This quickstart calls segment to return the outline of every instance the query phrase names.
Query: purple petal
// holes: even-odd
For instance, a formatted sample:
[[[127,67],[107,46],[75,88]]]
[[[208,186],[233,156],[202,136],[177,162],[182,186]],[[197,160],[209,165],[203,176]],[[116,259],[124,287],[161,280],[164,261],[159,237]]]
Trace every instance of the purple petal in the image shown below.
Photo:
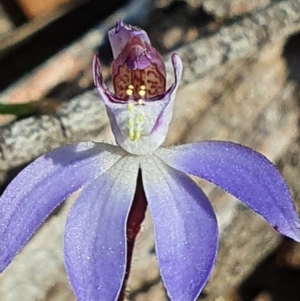
[[[218,234],[217,224],[214,212],[205,194],[200,189],[188,176],[165,165],[158,159],[142,162],[142,176],[144,188],[154,225],[155,239],[155,245],[158,262],[162,278],[168,293],[169,298],[173,301],[191,301],[196,299],[206,282],[212,269],[216,257]]]
[[[164,162],[176,169],[205,179],[214,183],[230,193],[262,216],[277,230],[283,234],[297,241],[300,241],[300,224],[292,200],[285,182],[274,166],[264,156],[253,150],[247,147],[230,142],[214,141],[202,142],[178,146],[168,149],[161,149],[156,153]]]
[[[143,30],[137,27],[129,25],[123,24],[122,20],[118,20],[114,29],[110,30],[108,33],[110,43],[112,48],[114,60],[118,56],[130,38],[134,37],[138,37],[149,44],[150,44],[150,41],[146,32]]]
[[[11,183],[7,188],[0,199],[0,272],[8,265],[19,250],[27,241],[46,218],[67,196],[95,177],[103,173],[121,158],[117,147],[112,146],[105,144],[96,144],[87,142],[61,147],[39,158],[22,171]]]
[[[144,73],[143,79],[143,83],[148,87],[147,95],[153,95],[150,97],[154,97],[154,95],[161,94],[165,89],[165,81],[166,73],[164,61],[162,57],[157,50],[148,43],[138,37],[134,37],[129,40],[124,46],[122,50],[117,57],[113,60],[112,65],[112,75],[116,94],[122,91],[121,95],[126,96],[124,85],[136,82],[135,75],[130,71],[139,69]],[[161,89],[156,90],[154,87],[154,94],[148,93],[151,91],[151,87],[153,84],[153,77],[157,80],[162,81],[160,87]],[[147,72],[145,68],[150,67],[152,75],[149,75],[149,82],[148,79]],[[121,73],[120,68],[126,67],[126,69],[123,68]],[[120,86],[118,90],[118,82]],[[138,85],[136,88],[139,89]],[[152,68],[149,66],[152,65]],[[123,72],[126,70],[126,73]],[[138,98],[140,97],[136,95]]]
[[[126,223],[129,211],[133,200],[136,184],[139,165],[137,160],[131,157],[121,160],[112,168],[100,177],[95,179],[86,186],[72,207],[68,216],[66,224],[64,242],[64,257],[68,276],[74,291],[78,300],[83,301],[95,301],[104,300],[111,301],[116,300],[121,286],[125,271],[126,261]]]

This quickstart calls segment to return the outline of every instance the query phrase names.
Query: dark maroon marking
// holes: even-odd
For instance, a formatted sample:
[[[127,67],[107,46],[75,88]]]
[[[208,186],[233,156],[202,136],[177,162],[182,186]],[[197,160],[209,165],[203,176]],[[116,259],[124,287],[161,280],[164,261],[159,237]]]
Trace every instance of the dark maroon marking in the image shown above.
[[[121,290],[119,295],[117,301],[125,301],[125,292],[126,286],[130,272],[133,250],[136,237],[140,230],[141,224],[144,220],[147,207],[147,202],[146,197],[143,186],[142,179],[141,171],[139,171],[136,189],[132,205],[129,214],[127,221],[126,235],[127,239],[127,256],[125,276],[124,277]]]

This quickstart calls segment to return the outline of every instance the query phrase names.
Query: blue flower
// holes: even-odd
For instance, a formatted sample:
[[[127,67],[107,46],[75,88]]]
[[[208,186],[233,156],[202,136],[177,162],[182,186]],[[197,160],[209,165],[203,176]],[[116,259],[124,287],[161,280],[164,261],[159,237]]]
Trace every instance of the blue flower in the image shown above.
[[[146,33],[139,28],[128,26],[118,21],[115,28],[108,33],[115,58],[111,67],[115,93],[110,92],[103,82],[99,61],[94,59],[94,77],[97,88],[105,104],[115,138],[118,146],[103,143],[85,142],[61,147],[37,159],[22,171],[10,184],[0,199],[0,271],[3,271],[46,218],[71,193],[82,188],[80,195],[71,208],[66,222],[64,238],[64,256],[67,273],[76,297],[81,301],[116,300],[121,292],[126,270],[126,260],[128,256],[127,240],[130,235],[127,228],[129,220],[135,224],[135,216],[132,212],[134,202],[147,202],[154,223],[155,246],[159,269],[169,297],[173,301],[191,301],[196,299],[206,282],[212,269],[217,252],[218,234],[216,218],[210,203],[203,191],[193,182],[187,174],[205,179],[219,186],[261,215],[278,231],[300,242],[299,221],[286,185],[279,173],[265,157],[251,149],[231,142],[207,141],[165,148],[160,147],[165,139],[172,115],[174,99],[182,71],[182,64],[178,55],[173,54],[172,59],[175,81],[167,90],[165,68],[162,58],[152,46]],[[136,216],[143,216],[144,211]]]

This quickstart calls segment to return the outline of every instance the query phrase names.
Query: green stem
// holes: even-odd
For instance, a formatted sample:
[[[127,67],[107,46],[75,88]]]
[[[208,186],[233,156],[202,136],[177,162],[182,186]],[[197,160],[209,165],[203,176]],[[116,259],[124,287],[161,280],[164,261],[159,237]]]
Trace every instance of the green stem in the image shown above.
[[[32,107],[29,103],[25,103],[23,104],[0,104],[0,114],[3,115],[11,115],[20,116],[29,115],[33,113],[34,111]]]
[[[0,104],[0,115],[14,115],[18,117],[21,117],[31,115],[37,115],[50,114],[56,112],[58,106],[58,102],[50,100],[38,100],[40,101],[35,101],[31,102],[14,104]]]

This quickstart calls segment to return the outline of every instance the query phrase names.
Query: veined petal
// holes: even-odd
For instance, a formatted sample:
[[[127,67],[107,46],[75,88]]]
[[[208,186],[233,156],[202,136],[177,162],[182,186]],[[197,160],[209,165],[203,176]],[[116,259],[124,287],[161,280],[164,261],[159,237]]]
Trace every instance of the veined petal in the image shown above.
[[[198,186],[186,175],[167,166],[158,159],[142,160],[141,168],[144,188],[154,225],[155,241],[155,245],[158,262],[162,278],[168,293],[169,298],[173,301],[191,301],[196,299],[206,282],[212,269],[216,256],[218,236],[217,222],[212,208],[206,196]]]
[[[230,193],[262,216],[278,231],[287,236],[297,241],[300,241],[300,223],[287,187],[283,179],[272,163],[259,153],[247,147],[235,143],[219,141],[205,141],[197,143],[182,145],[166,149],[161,149],[157,151],[157,156],[170,166],[181,171],[200,177],[214,183]]]
[[[148,36],[146,32],[143,30],[137,27],[125,24],[124,24],[122,20],[117,20],[116,24],[115,28],[114,28],[108,32],[108,35],[112,50],[114,59],[118,56],[128,41],[129,40],[133,37],[137,37],[146,42],[150,45],[150,41]]]
[[[111,301],[116,300],[121,287],[126,265],[126,222],[133,199],[135,191],[139,165],[138,161],[132,157],[128,157],[121,160],[108,171],[106,173],[90,182],[83,190],[79,197],[75,202],[69,213],[66,224],[64,242],[64,255],[67,272],[69,279],[78,300],[83,301],[96,301],[100,300]]]
[[[100,143],[91,143],[87,142],[61,147],[37,159],[22,171],[11,183],[7,188],[0,199],[0,272],[8,265],[19,250],[27,241],[46,218],[67,196],[95,177],[100,175],[108,169],[122,157],[123,153],[118,147]]]

